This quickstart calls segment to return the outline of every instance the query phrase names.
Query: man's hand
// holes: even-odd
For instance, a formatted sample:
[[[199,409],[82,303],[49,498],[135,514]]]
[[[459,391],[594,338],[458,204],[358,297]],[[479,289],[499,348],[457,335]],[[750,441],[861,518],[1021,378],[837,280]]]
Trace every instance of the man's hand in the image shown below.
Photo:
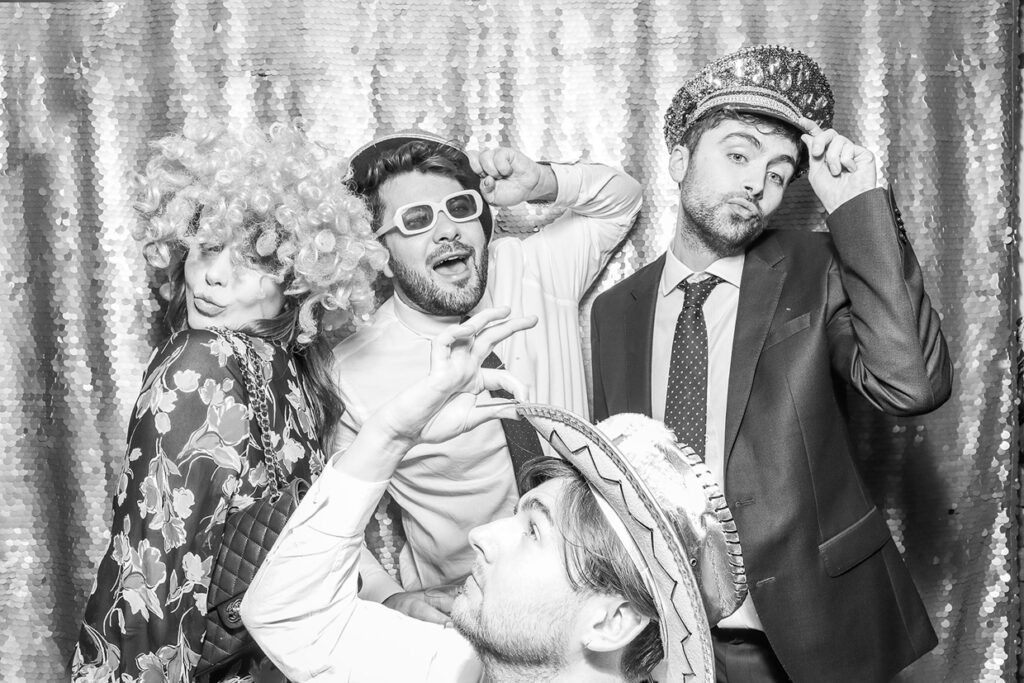
[[[428,622],[444,625],[450,621],[449,617],[454,600],[463,583],[458,582],[418,591],[407,592],[394,594],[383,601],[383,605],[413,618]]]
[[[809,150],[809,166],[808,179],[816,195],[827,212],[831,213],[845,202],[864,192],[876,188],[877,180],[874,154],[831,129],[825,131],[810,119],[802,118],[799,123],[808,132],[800,137]]]
[[[481,364],[499,342],[520,331],[533,327],[537,322],[537,316],[509,317],[509,307],[483,309],[463,323],[445,328],[432,342],[430,371],[428,376],[399,393],[370,419],[395,441],[409,443],[441,443],[494,419],[517,419],[514,402],[492,399],[485,391],[503,389],[520,401],[527,398],[527,387],[506,370],[480,368]]]
[[[511,206],[526,201],[552,201],[557,194],[557,180],[549,166],[537,163],[519,151],[509,148],[499,148],[467,153],[471,167],[481,178],[480,192],[487,203],[497,206]]]

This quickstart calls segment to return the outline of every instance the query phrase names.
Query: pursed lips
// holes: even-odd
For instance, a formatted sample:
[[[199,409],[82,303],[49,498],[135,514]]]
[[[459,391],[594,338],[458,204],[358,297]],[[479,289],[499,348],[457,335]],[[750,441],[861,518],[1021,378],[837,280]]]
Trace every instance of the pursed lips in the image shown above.
[[[740,210],[741,213],[747,214],[747,217],[761,217],[761,212],[758,206],[749,200],[739,197],[734,197],[729,199],[727,203]]]
[[[216,315],[223,311],[225,307],[203,296],[193,293],[192,297],[194,307],[202,314],[208,316]]]

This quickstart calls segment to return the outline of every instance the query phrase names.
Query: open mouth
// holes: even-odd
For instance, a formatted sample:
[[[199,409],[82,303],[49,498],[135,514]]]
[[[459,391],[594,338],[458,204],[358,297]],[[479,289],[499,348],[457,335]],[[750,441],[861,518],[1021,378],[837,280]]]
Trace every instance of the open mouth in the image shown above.
[[[468,276],[470,272],[470,266],[469,262],[472,254],[471,252],[454,252],[445,255],[437,259],[432,266],[433,270],[443,277],[450,278],[460,278]]]

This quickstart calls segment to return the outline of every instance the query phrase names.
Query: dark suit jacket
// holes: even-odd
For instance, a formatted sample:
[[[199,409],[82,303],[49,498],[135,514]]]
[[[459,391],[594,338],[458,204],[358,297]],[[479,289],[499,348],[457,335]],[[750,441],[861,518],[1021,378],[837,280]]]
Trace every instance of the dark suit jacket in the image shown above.
[[[755,607],[778,657],[794,681],[885,681],[936,644],[935,634],[907,569],[857,470],[842,405],[840,380],[851,384],[880,410],[895,415],[920,414],[940,406],[950,395],[952,369],[938,319],[923,288],[919,266],[907,240],[890,192],[879,189],[858,196],[837,209],[828,219],[831,235],[801,231],[766,231],[747,251],[742,277],[729,383],[725,429],[725,494],[736,520]],[[591,311],[595,420],[625,411],[650,415],[651,342],[657,289],[664,262],[663,256],[598,297]]]

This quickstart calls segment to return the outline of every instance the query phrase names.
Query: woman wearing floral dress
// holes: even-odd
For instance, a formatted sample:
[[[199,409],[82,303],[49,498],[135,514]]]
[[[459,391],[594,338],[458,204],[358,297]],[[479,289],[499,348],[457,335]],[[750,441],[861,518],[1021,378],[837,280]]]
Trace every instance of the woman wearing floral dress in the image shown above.
[[[312,480],[324,465],[323,447],[341,410],[328,373],[329,348],[322,335],[329,326],[359,325],[372,311],[372,283],[387,255],[372,236],[365,206],[344,188],[344,165],[291,126],[234,133],[221,124],[204,123],[156,143],[156,152],[141,177],[143,222],[139,232],[148,262],[167,276],[160,292],[168,298],[168,321],[174,334],[152,356],[130,421],[124,467],[115,487],[110,545],[101,561],[71,666],[75,681],[191,681],[202,650],[208,587],[226,516],[264,496],[269,481],[258,424],[248,398],[246,376],[265,386],[273,456],[289,476]],[[236,664],[222,680],[249,681],[261,662],[251,659]]]

